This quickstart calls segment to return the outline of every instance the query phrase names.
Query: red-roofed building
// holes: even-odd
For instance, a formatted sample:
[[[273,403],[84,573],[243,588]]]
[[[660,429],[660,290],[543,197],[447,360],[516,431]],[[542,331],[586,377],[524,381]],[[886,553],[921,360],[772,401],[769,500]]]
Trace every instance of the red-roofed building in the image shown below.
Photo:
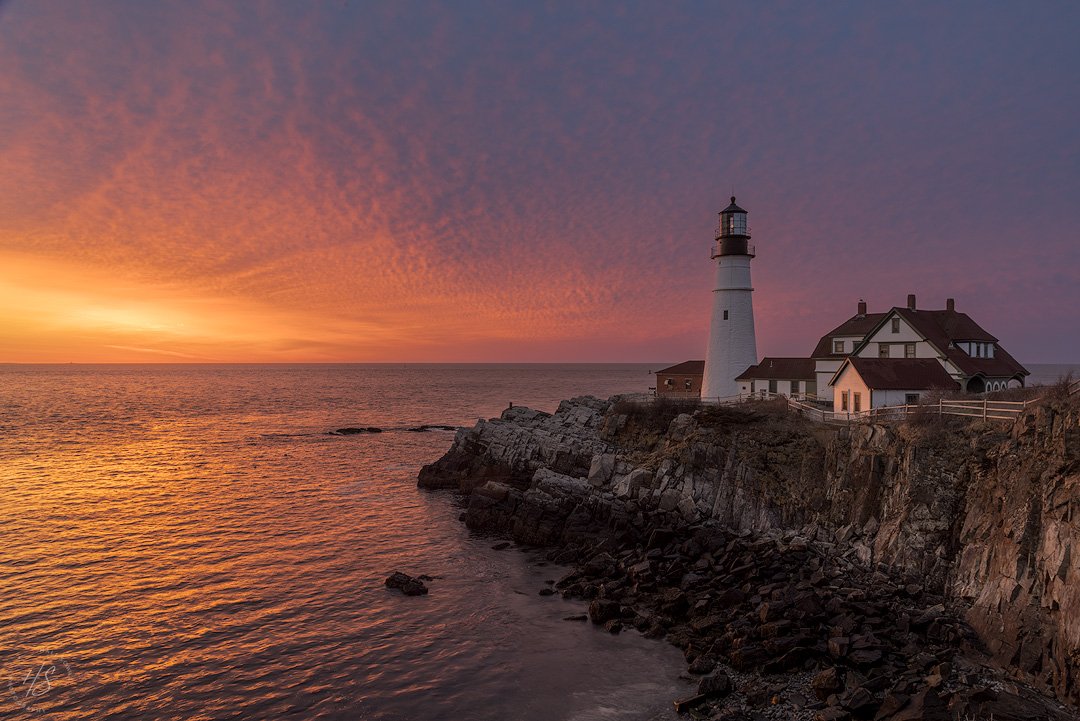
[[[860,301],[857,315],[821,338],[813,353],[819,390],[824,390],[836,375],[845,359],[851,356],[894,360],[935,359],[964,392],[979,393],[1024,385],[1029,372],[999,345],[998,340],[965,314],[957,311],[953,299],[947,299],[945,310],[917,309],[915,295],[909,295],[907,307],[894,307],[883,313],[867,314],[865,302]]]
[[[789,396],[795,398],[816,397],[817,391],[815,376],[815,361],[811,358],[783,358],[765,357],[757,364],[750,367],[736,378],[740,395],[746,395],[764,392]]]
[[[838,412],[858,413],[882,406],[911,405],[917,404],[925,393],[935,391],[954,391],[959,389],[959,383],[952,378],[939,361],[933,358],[913,358],[905,359],[883,358],[866,358],[854,355],[844,360],[830,383],[834,392],[834,410]]]
[[[700,397],[705,364],[705,360],[692,360],[683,362],[656,372],[656,395],[671,397]]]

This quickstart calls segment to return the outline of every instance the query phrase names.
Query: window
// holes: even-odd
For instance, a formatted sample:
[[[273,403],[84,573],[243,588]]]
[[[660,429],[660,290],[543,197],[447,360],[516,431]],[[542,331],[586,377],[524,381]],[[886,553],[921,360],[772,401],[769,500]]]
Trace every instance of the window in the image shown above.
[[[729,312],[728,310],[724,310],[723,313],[723,318],[724,320],[728,320],[729,318]]]
[[[844,340],[833,340],[833,353],[844,353]]]
[[[841,411],[848,412],[849,404],[849,391],[842,391],[841,396]]]
[[[889,344],[885,343],[879,343],[879,358],[889,358]]]
[[[796,380],[791,380],[791,394],[794,395],[799,393],[800,381]]]
[[[664,385],[667,387],[672,387],[673,385],[673,379],[671,378],[666,378],[664,381]]]
[[[769,393],[773,394],[777,393],[777,380],[771,379],[769,382]]]
[[[689,391],[690,390],[692,389],[692,380],[688,378],[689,379],[685,379],[684,384],[685,390]]]
[[[909,393],[905,395],[905,405],[918,405],[920,397],[918,393]]]
[[[745,214],[739,213],[731,213],[727,218],[727,223],[726,223],[728,234],[735,235],[745,235],[747,231],[747,218]]]
[[[904,358],[916,358],[916,343],[904,343]]]
[[[900,318],[893,318],[891,321],[891,333],[900,333]]]
[[[853,392],[853,412],[857,413],[861,411],[861,392]]]

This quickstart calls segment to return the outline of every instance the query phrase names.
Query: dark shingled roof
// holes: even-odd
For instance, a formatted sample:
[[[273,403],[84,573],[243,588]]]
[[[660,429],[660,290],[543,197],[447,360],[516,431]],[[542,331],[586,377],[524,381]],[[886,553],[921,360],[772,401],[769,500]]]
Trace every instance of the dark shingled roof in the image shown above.
[[[877,326],[885,317],[888,313],[869,313],[867,314],[854,316],[821,338],[811,355],[812,358],[834,358],[838,359],[846,357],[847,353],[832,353],[832,339],[836,336],[852,337],[856,336],[863,337]]]
[[[678,364],[655,372],[655,374],[686,375],[703,375],[705,362],[704,360],[693,360],[683,362]]]
[[[815,361],[811,358],[779,358],[765,357],[759,364],[751,366],[735,379],[738,380],[767,379],[786,380],[815,380]]]
[[[958,348],[950,347],[951,343],[968,341],[996,343],[997,339],[982,328],[967,315],[953,310],[915,310],[897,307],[892,309],[918,332],[923,336],[951,361],[967,376],[981,374],[987,377],[1003,377],[1026,376],[1030,373],[999,345],[995,347],[995,356],[991,358],[972,357]],[[884,319],[878,325],[883,325]]]
[[[874,390],[901,390],[956,389],[960,386],[945,370],[941,363],[936,359],[931,358],[919,359],[867,358],[852,356],[841,367],[830,382],[830,386],[837,380],[847,365],[851,365],[868,387]]]
[[[731,196],[731,201],[730,205],[723,210],[722,213],[731,213],[735,212],[740,213],[747,213],[747,211],[738,206],[735,201],[735,196]]]

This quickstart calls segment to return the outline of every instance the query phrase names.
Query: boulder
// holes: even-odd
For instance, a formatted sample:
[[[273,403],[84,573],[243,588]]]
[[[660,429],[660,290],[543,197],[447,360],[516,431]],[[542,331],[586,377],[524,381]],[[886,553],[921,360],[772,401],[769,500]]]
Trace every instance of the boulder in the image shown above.
[[[400,572],[394,572],[384,582],[386,586],[392,589],[400,590],[404,595],[411,596],[425,595],[428,594],[428,588],[421,580]]]

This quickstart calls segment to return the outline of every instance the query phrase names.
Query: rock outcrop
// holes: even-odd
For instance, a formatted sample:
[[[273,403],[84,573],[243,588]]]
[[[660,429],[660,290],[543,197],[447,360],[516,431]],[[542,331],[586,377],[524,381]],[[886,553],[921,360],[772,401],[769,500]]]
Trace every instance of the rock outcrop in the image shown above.
[[[437,463],[422,467],[419,476],[419,486],[426,488],[452,488],[467,491],[489,480],[519,488],[527,487],[535,472],[541,468],[572,476],[586,474],[595,454],[604,451],[607,446],[598,436],[599,427],[610,404],[588,396],[562,402],[554,415],[522,407],[512,407],[503,412],[501,418],[480,421],[471,429],[458,429],[451,449]]]
[[[636,572],[657,573],[659,555],[675,552],[669,544],[703,527],[783,544],[794,537],[845,574],[877,573],[916,600],[939,598],[949,617],[963,616],[973,633],[965,642],[1016,677],[1076,704],[1080,699],[1080,409],[1076,400],[1063,397],[1036,406],[1011,427],[926,417],[895,425],[859,424],[832,430],[787,414],[781,406],[766,403],[730,408],[695,409],[581,398],[563,402],[553,416],[519,407],[458,433],[448,454],[421,472],[419,485],[471,492],[466,522],[472,528],[506,534],[522,543],[591,549],[606,542],[627,553],[638,548],[643,555],[614,560],[609,578],[637,589]],[[714,557],[688,572],[710,580],[716,591]],[[960,631],[950,643],[967,638]]]

